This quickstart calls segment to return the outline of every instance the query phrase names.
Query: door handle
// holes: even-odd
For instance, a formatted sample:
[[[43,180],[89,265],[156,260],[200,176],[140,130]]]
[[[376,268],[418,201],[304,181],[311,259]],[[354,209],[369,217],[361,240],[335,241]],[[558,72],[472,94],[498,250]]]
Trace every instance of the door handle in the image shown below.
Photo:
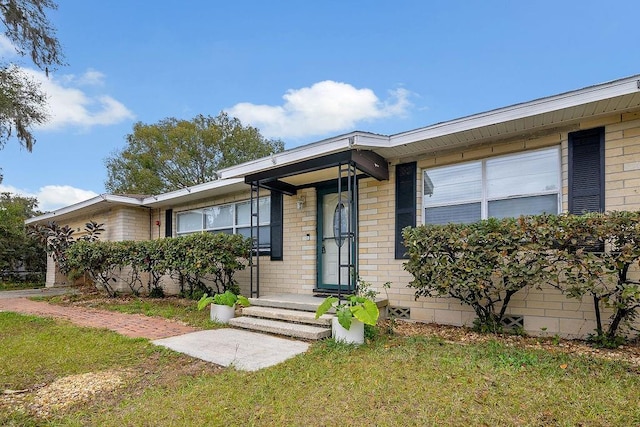
[[[326,249],[324,244],[323,243],[321,251],[323,254],[326,253]]]

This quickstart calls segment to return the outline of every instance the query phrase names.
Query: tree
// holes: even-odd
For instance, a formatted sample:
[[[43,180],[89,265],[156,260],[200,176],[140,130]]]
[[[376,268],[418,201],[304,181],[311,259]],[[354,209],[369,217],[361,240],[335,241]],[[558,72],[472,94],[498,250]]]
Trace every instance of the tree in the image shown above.
[[[0,5],[0,19],[6,28],[5,34],[14,45],[18,53],[23,56],[28,55],[36,66],[47,73],[53,67],[64,64],[64,60],[61,47],[55,35],[56,31],[51,25],[46,16],[46,9],[57,10],[57,4],[51,0],[1,0]]]
[[[50,221],[45,225],[37,224],[29,227],[27,231],[29,236],[37,240],[51,257],[59,269],[64,274],[68,274],[72,268],[69,265],[66,253],[69,248],[78,241],[94,242],[98,240],[100,235],[106,229],[102,228],[104,223],[99,224],[94,221],[85,222],[84,235],[76,239],[74,235],[74,231],[69,225],[61,226],[54,221]]]
[[[24,220],[40,213],[36,211],[37,199],[18,196],[5,192],[0,194],[0,271],[15,271],[21,269],[28,271],[44,271],[46,264],[45,247],[36,240],[27,235],[24,225]]]
[[[53,28],[46,16],[47,9],[56,10],[58,5],[51,0],[0,0],[0,20],[7,30],[3,33],[13,44],[18,54],[22,56],[28,55],[33,63],[47,74],[59,65],[64,65],[62,50]],[[20,143],[30,152],[36,140],[30,130],[31,125],[45,122],[48,117],[45,110],[46,96],[40,89],[40,85],[14,65],[1,65],[0,70],[0,149],[14,133]]]
[[[40,89],[39,84],[30,79],[25,73],[15,66],[0,68],[0,148],[2,148],[14,133],[23,146],[30,152],[36,140],[30,130],[32,125],[45,123],[48,117],[44,107],[46,103],[46,96]]]
[[[112,193],[147,194],[158,194],[217,179],[217,170],[282,151],[285,147],[282,141],[265,139],[255,127],[245,126],[236,118],[232,118],[223,112],[215,117],[199,115],[190,121],[173,118],[167,118],[156,124],[148,125],[139,122],[134,125],[132,134],[127,136],[127,148],[115,153],[105,161],[108,173],[105,188]]]

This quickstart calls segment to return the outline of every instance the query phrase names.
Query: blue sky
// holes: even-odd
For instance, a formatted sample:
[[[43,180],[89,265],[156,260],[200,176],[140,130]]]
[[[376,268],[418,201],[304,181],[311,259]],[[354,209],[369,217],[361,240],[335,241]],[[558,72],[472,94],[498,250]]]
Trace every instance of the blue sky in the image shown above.
[[[59,9],[49,15],[58,32],[68,64],[44,79],[27,60],[14,56],[7,43],[0,43],[0,56],[23,67],[41,81],[50,98],[51,121],[35,131],[37,142],[30,154],[13,139],[0,152],[0,163],[5,177],[0,190],[38,197],[42,210],[50,210],[105,193],[105,157],[125,147],[125,139],[137,120],[150,125],[168,117],[190,119],[199,114],[215,116],[223,110],[258,128],[268,137],[281,138],[289,148],[354,130],[391,134],[640,73],[640,26],[637,22],[640,6],[637,1],[393,1],[223,1],[195,0],[185,2],[112,0],[59,0]]]

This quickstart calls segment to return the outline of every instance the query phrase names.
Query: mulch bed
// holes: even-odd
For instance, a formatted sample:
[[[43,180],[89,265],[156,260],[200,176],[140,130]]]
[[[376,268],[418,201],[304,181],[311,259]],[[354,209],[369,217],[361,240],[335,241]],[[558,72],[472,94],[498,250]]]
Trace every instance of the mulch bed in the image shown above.
[[[583,340],[575,340],[561,339],[554,337],[534,337],[505,334],[482,334],[475,332],[468,328],[425,323],[410,321],[396,320],[393,327],[394,333],[404,336],[436,336],[447,342],[465,345],[475,343],[480,343],[495,340],[499,340],[508,346],[538,349],[543,349],[553,353],[558,353],[601,358],[611,360],[625,361],[635,366],[640,366],[640,346],[637,341],[619,347],[614,349],[596,348]],[[386,329],[389,321],[384,321],[381,326]]]

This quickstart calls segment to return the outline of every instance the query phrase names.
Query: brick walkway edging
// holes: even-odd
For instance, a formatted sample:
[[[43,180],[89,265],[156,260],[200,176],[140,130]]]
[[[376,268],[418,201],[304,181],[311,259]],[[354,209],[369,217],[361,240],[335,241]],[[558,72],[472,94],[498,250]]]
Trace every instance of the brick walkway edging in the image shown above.
[[[12,298],[0,299],[0,311],[8,311],[25,314],[64,319],[79,326],[108,329],[132,338],[146,338],[152,340],[180,335],[198,331],[196,328],[173,321],[136,314],[128,314],[82,307],[66,306],[59,306],[40,301],[34,301],[22,298]]]

